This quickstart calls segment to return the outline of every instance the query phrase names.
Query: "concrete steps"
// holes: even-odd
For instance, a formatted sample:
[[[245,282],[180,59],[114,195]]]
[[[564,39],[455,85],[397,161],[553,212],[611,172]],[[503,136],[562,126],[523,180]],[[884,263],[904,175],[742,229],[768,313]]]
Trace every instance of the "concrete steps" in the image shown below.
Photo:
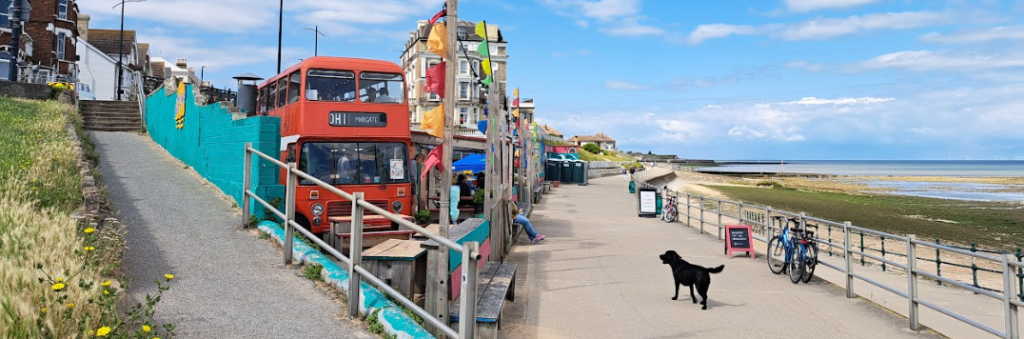
[[[83,118],[85,130],[110,131],[139,131],[143,129],[143,122],[139,111],[137,102],[133,101],[100,101],[96,100],[86,101],[84,100],[80,102],[80,113]]]

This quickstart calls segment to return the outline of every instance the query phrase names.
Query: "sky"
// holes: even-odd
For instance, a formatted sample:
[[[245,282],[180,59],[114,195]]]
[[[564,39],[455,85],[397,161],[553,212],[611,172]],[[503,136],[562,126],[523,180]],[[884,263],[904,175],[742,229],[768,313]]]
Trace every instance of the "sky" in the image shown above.
[[[764,0],[734,1],[614,0],[462,0],[457,8],[460,19],[498,24],[508,44],[508,86],[521,88],[521,97],[535,99],[537,119],[570,136],[603,133],[617,140],[618,149],[666,154],[695,159],[887,160],[1024,160],[1024,0],[988,1],[946,0]],[[278,0],[150,0],[125,4],[125,28],[137,30],[140,41],[151,43],[150,54],[172,61],[183,57],[217,87],[236,87],[231,77],[248,71],[268,78],[277,72]],[[416,21],[428,19],[441,9],[444,0],[288,0],[284,3],[282,69],[314,54],[314,25],[325,34],[319,38],[318,54],[390,60],[397,63]],[[81,0],[80,11],[92,16],[91,28],[118,28],[120,16],[117,0]]]

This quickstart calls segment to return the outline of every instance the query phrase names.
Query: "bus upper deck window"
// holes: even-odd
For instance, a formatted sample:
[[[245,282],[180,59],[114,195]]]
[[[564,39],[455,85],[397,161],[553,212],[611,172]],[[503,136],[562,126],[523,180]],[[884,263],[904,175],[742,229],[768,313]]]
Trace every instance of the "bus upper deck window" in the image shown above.
[[[364,72],[360,74],[360,101],[374,103],[405,103],[405,98],[404,82],[401,74]]]
[[[312,101],[322,101],[351,102],[355,101],[356,93],[356,86],[355,73],[351,71],[316,69],[307,70],[306,83],[306,99]]]

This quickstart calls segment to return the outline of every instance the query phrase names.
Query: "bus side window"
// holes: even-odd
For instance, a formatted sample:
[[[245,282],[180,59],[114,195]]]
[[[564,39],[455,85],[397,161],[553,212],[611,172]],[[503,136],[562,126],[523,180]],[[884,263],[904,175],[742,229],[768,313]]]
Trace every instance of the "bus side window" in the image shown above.
[[[296,150],[296,143],[292,143],[287,145],[287,153],[285,161],[286,163],[295,162]]]

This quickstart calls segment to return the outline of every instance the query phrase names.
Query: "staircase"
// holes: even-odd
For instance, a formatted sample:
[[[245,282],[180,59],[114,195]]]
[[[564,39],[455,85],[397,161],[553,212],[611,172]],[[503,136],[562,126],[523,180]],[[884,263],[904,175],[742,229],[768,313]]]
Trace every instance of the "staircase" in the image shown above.
[[[134,101],[111,101],[89,100],[82,100],[80,103],[80,112],[84,121],[84,128],[87,130],[104,131],[141,131],[143,128],[143,123],[139,108],[138,103]]]

